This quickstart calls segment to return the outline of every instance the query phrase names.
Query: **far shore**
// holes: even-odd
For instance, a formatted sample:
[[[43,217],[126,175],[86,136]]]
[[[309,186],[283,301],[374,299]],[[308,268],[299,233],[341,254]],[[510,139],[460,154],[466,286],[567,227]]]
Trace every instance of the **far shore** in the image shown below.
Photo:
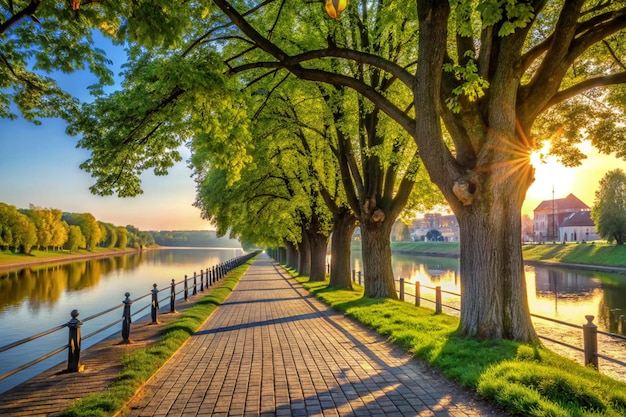
[[[25,255],[15,255],[16,261],[6,257],[0,259],[0,271],[16,270],[32,266],[53,265],[64,264],[86,259],[93,259],[104,258],[132,253],[136,253],[148,249],[155,249],[153,248],[143,248],[141,249],[133,248],[109,250],[104,249],[96,252],[67,253],[51,252],[52,256],[46,256],[42,257]],[[46,252],[40,252],[38,253],[46,254]]]

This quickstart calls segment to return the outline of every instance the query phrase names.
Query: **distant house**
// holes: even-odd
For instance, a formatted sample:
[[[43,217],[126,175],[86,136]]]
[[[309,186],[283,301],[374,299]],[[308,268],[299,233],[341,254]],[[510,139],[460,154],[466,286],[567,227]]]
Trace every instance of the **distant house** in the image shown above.
[[[571,193],[567,197],[559,199],[547,200],[541,202],[534,211],[534,240],[538,242],[595,240],[599,238],[595,234],[595,226],[590,216],[590,207]]]
[[[595,225],[592,219],[589,211],[580,211],[572,214],[565,218],[559,229],[559,241],[565,242],[568,241],[584,241],[599,240],[600,238],[595,231]]]
[[[426,240],[428,232],[432,230],[437,230],[445,241],[460,241],[460,233],[458,223],[456,217],[453,215],[445,215],[438,213],[426,213],[423,219],[415,219],[412,223],[412,229],[411,236],[413,240],[418,241]]]

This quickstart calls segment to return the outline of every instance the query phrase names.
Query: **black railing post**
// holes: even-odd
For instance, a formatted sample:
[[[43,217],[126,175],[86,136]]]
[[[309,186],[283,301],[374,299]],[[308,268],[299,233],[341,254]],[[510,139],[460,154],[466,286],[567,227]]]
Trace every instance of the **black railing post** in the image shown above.
[[[122,316],[123,320],[122,325],[122,336],[124,344],[131,344],[130,335],[130,329],[132,320],[131,319],[131,310],[132,300],[130,300],[130,293],[126,291],[125,296],[125,300],[123,300],[124,307]]]
[[[192,294],[195,295],[197,294],[197,278],[196,273],[194,270],[193,281],[193,290]]]
[[[216,283],[218,281],[218,277],[217,277],[215,265],[213,265],[212,268],[212,274],[215,280]]]
[[[158,309],[159,311],[158,294],[159,290],[157,288],[157,284],[155,283],[153,284],[153,288],[151,291],[152,295],[151,312],[152,324],[158,324]]]
[[[188,278],[186,274],[184,276],[184,300],[187,301],[188,299]]]
[[[67,323],[69,330],[68,355],[68,363],[67,372],[79,372],[82,368],[80,364],[81,338],[81,333],[80,328],[83,323],[78,319],[79,311],[75,309],[71,311],[72,319]]]
[[[203,271],[204,270],[200,269],[200,291],[204,292],[204,278]]]
[[[362,285],[362,275],[361,271],[358,271],[358,284],[361,285]]]
[[[170,301],[170,311],[171,313],[175,312],[175,298],[176,292],[175,294],[176,286],[175,279],[172,279],[171,282]]]
[[[207,282],[207,286],[211,286],[212,285],[212,281],[210,277],[209,270],[207,267],[205,270]]]
[[[586,315],[587,323],[583,325],[584,355],[584,365],[592,365],[596,370],[598,369],[597,342],[597,326],[593,323],[594,315]]]

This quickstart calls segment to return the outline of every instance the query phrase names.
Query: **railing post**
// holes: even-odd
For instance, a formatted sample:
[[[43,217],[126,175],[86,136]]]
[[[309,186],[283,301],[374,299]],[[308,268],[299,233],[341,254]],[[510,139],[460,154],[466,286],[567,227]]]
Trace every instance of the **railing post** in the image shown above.
[[[176,286],[175,279],[172,279],[171,282],[170,301],[170,311],[171,313],[175,312],[175,294]]]
[[[216,274],[216,269],[214,264],[212,267],[212,274],[215,280],[216,283],[218,280],[218,278]]]
[[[205,268],[206,279],[207,281],[207,286],[211,286],[212,284],[209,273],[209,269],[207,268]]]
[[[418,306],[418,308],[421,304],[421,288],[420,283],[421,282],[417,281],[415,283],[415,306]]]
[[[400,301],[404,301],[405,298],[404,279],[403,277],[399,278],[399,297]]]
[[[442,313],[442,297],[441,286],[436,286],[436,313]]]
[[[130,329],[132,320],[131,319],[131,308],[132,300],[130,300],[130,293],[126,291],[125,295],[125,299],[123,301],[124,306],[122,318],[123,318],[122,325],[122,336],[124,344],[131,344],[130,335]]]
[[[157,288],[157,284],[155,283],[153,284],[153,288],[151,291],[152,295],[151,312],[152,323],[150,324],[158,324],[158,309],[159,311],[158,294],[159,290]]]
[[[81,338],[81,333],[80,328],[83,323],[78,319],[79,311],[75,309],[71,311],[72,319],[67,323],[69,330],[68,355],[68,363],[67,372],[79,372],[82,367],[80,364]]]
[[[352,269],[352,281],[355,282],[356,282],[356,278],[355,276],[356,272],[355,269]]]
[[[584,364],[587,365],[591,364],[597,371],[598,368],[597,343],[597,326],[593,323],[594,315],[586,315],[587,323],[583,325],[584,355]]]
[[[358,271],[358,284],[361,285],[362,285],[362,278],[361,280],[362,275],[361,271]]]
[[[184,276],[184,300],[187,301],[188,299],[188,278],[186,274]]]
[[[194,270],[193,281],[193,290],[192,294],[195,295],[197,294],[197,278],[196,273]]]
[[[200,271],[200,291],[204,291],[204,276],[203,274],[204,272],[201,268]]]

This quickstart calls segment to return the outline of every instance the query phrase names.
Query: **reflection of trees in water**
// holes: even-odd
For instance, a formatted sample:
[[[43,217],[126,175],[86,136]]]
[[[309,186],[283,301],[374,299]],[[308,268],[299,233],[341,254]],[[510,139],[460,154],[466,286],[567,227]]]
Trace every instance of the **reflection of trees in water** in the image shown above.
[[[596,289],[601,288],[600,282],[594,279],[593,275],[575,271],[564,270],[552,268],[535,267],[535,284],[537,295],[547,295],[552,297],[557,296],[563,298],[570,298],[587,299],[593,297]]]
[[[56,304],[61,297],[64,291],[74,291],[97,286],[103,276],[120,269],[129,270],[137,268],[145,257],[144,253],[135,253],[113,257],[87,260],[52,266],[41,266],[31,267],[5,273],[0,278],[0,312],[10,307],[16,307],[28,300],[30,311],[38,311],[43,307]]]
[[[626,316],[626,297],[624,293],[624,289],[613,285],[603,285],[604,295],[599,306],[599,315],[598,320],[611,332],[626,335],[626,321],[623,320]]]

